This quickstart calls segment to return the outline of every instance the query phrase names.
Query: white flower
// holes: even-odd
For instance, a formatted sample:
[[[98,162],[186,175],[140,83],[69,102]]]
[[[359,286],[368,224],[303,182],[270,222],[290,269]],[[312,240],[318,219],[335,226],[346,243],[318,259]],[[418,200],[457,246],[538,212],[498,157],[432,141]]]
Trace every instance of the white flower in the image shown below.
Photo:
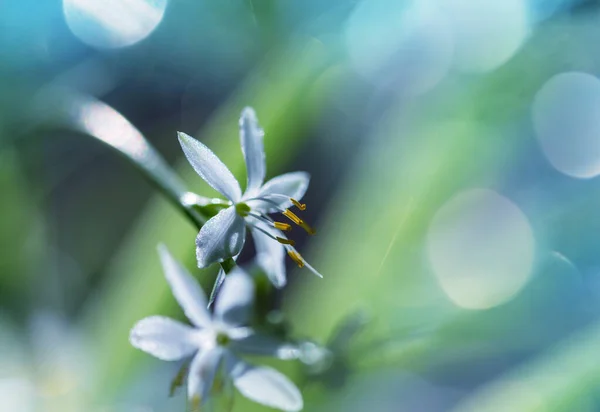
[[[263,144],[263,131],[259,126],[254,110],[246,107],[240,117],[240,140],[247,168],[247,188],[243,195],[238,182],[230,171],[208,147],[182,132],[178,133],[179,140],[186,157],[194,169],[206,182],[229,200],[230,206],[222,210],[202,227],[196,239],[198,267],[203,268],[239,254],[245,242],[246,226],[250,227],[255,243],[258,261],[276,287],[283,287],[286,282],[284,258],[286,252],[301,267],[305,266],[321,278],[323,276],[307,263],[294,247],[294,242],[286,237],[282,232],[292,230],[291,224],[273,221],[267,214],[280,212],[292,222],[306,230],[310,234],[314,234],[314,230],[288,208],[293,205],[302,210],[307,206],[298,203],[308,188],[309,174],[302,172],[296,172],[280,175],[263,184],[266,172],[265,158]]]
[[[188,396],[195,408],[205,403],[216,379],[223,374],[244,396],[262,404],[287,411],[297,411],[303,408],[302,396],[296,386],[283,375],[271,368],[254,366],[238,358],[237,354],[255,354],[272,356],[282,359],[292,359],[298,356],[298,350],[290,345],[283,345],[268,337],[254,333],[252,329],[246,326],[249,317],[254,296],[254,284],[251,278],[239,268],[234,268],[227,276],[214,308],[214,314],[209,313],[206,307],[206,297],[195,279],[173,258],[165,247],[161,245],[159,251],[165,275],[175,297],[194,327],[189,326],[165,317],[152,316],[139,321],[131,330],[130,341],[133,346],[163,360],[173,361],[194,355],[188,374]]]

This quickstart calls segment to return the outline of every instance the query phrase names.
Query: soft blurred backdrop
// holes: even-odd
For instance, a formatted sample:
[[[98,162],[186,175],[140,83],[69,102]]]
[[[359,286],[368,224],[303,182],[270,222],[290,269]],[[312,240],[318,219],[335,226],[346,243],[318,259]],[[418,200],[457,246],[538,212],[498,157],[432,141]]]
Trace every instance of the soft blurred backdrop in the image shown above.
[[[184,390],[169,398],[169,386],[180,365],[161,362],[130,347],[128,330],[139,318],[156,313],[184,319],[164,280],[155,247],[163,241],[209,289],[216,271],[194,269],[194,227],[131,162],[89,134],[118,147],[145,137],[197,194],[214,195],[182,158],[175,132],[181,130],[202,140],[215,151],[241,180],[245,174],[237,133],[237,118],[243,106],[253,105],[266,132],[268,175],[300,169],[312,173],[306,218],[318,228],[318,235],[298,242],[303,255],[326,276],[322,280],[289,264],[290,285],[276,299],[294,336],[329,345],[335,356],[326,364],[276,363],[303,388],[306,411],[600,411],[600,178],[600,0],[2,0],[0,6],[0,411],[185,411]],[[234,411],[261,411],[266,409],[237,397]],[[149,148],[135,144],[129,156],[147,158]]]

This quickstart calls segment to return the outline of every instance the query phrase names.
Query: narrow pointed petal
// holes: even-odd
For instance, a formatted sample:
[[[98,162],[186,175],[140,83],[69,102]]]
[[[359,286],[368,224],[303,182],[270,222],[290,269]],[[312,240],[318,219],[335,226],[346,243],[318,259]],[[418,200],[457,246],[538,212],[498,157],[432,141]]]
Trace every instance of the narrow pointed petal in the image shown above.
[[[275,177],[265,183],[255,197],[264,197],[277,204],[279,208],[285,209],[292,206],[292,202],[288,198],[293,198],[299,200],[303,197],[309,185],[310,177],[308,173],[304,172],[292,172]],[[258,207],[265,211],[276,211],[271,203],[252,201],[247,203],[252,207]],[[270,195],[278,195],[276,196],[268,196]]]
[[[308,269],[319,278],[323,278],[323,275],[318,271],[311,265],[305,260],[304,259],[304,264],[307,269]]]
[[[236,266],[231,272],[226,275],[225,280],[220,293],[216,300],[214,315],[216,320],[219,320],[228,325],[234,327],[244,325],[247,323],[251,315],[252,305],[254,298],[254,292],[255,288],[253,279],[240,268]]]
[[[157,247],[165,276],[175,298],[190,321],[198,327],[208,327],[211,323],[211,315],[207,312],[206,296],[196,280],[191,275],[179,262],[174,259],[166,247],[162,244]]]
[[[272,239],[260,231],[255,229],[252,233],[256,251],[256,259],[259,266],[263,269],[274,286],[278,288],[283,288],[286,284],[285,250],[283,245]],[[254,224],[264,230],[269,231],[272,229],[261,222]],[[275,237],[280,235],[274,232]]]
[[[198,350],[198,346],[194,343],[194,329],[183,324],[166,317],[158,316],[152,316],[143,319],[135,324],[130,333],[130,341],[131,345],[152,355],[162,360],[170,361],[177,360],[190,356]]]
[[[238,202],[241,197],[241,189],[238,182],[230,171],[221,161],[209,148],[199,141],[182,132],[178,132],[178,136],[180,144],[188,161],[197,173],[212,187],[233,202]]]
[[[221,267],[218,274],[209,299],[208,306],[206,307],[210,308],[213,305],[216,298],[219,293],[226,276],[226,275],[223,269]]]
[[[239,390],[241,394],[250,399],[266,406],[292,412],[299,411],[303,408],[303,402],[302,396],[298,388],[287,377],[273,369],[266,367],[258,367],[250,365],[240,359],[233,369],[232,376],[235,387]]]
[[[264,180],[266,172],[266,167],[263,140],[264,132],[259,126],[256,114],[252,108],[246,107],[242,112],[239,124],[241,145],[247,168],[247,187],[246,192],[251,193],[257,190],[262,184]]]
[[[253,355],[260,355],[278,358],[279,359],[286,360],[297,359],[300,354],[300,352],[296,345],[282,342],[269,336],[254,333],[240,339],[231,342],[232,351],[233,350],[238,353]]]
[[[219,347],[212,347],[214,348],[199,351],[193,360],[190,366],[188,378],[188,396],[193,406],[196,403],[200,404],[206,402],[223,358],[223,350]]]
[[[241,250],[244,244],[246,231],[244,219],[236,213],[235,207],[230,207],[220,211],[217,215],[210,219],[201,229],[196,239],[196,252],[198,267],[203,268],[220,261],[236,256]]]

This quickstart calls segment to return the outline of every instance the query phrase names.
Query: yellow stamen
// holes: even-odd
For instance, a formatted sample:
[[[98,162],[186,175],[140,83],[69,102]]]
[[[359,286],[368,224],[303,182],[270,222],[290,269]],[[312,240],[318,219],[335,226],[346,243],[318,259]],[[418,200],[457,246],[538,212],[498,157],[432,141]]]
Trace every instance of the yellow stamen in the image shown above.
[[[301,255],[297,252],[293,250],[288,250],[287,252],[290,257],[300,268],[304,267],[305,264],[303,259]]]
[[[298,225],[302,224],[302,220],[296,215],[288,209],[286,209],[281,213],[289,219],[294,223]]]
[[[285,244],[293,246],[295,245],[295,242],[293,240],[285,239],[280,237],[276,237],[276,239],[279,243],[284,244]]]
[[[300,226],[310,235],[314,235],[316,232],[316,230],[311,227],[303,221],[302,220]]]
[[[291,220],[292,222],[301,227],[310,235],[315,235],[316,231],[296,215],[288,209],[287,209],[282,212],[282,214]]]
[[[298,201],[292,198],[290,198],[290,201],[299,209],[303,211],[306,210],[306,204],[302,204]]]
[[[290,231],[292,228],[292,226],[286,223],[276,222],[274,222],[274,227],[277,229],[285,231]]]

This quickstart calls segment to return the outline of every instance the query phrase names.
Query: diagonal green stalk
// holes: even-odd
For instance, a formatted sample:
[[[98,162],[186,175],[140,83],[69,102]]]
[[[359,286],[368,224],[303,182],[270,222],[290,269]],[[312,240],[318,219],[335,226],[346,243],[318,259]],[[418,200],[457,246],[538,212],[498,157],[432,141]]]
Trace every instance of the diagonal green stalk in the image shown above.
[[[184,200],[191,194],[186,188],[185,184],[171,168],[164,159],[144,137],[125,117],[108,105],[88,95],[84,95],[65,88],[49,87],[38,96],[37,107],[44,108],[53,107],[50,120],[58,126],[74,130],[90,136],[103,143],[125,158],[141,172],[143,176],[165,196],[199,230],[215,213],[213,204],[210,199],[199,196],[193,194],[194,202],[188,202]],[[235,265],[235,261],[230,258],[220,264],[225,274],[230,272]],[[217,282],[215,282],[212,294],[216,294]]]

